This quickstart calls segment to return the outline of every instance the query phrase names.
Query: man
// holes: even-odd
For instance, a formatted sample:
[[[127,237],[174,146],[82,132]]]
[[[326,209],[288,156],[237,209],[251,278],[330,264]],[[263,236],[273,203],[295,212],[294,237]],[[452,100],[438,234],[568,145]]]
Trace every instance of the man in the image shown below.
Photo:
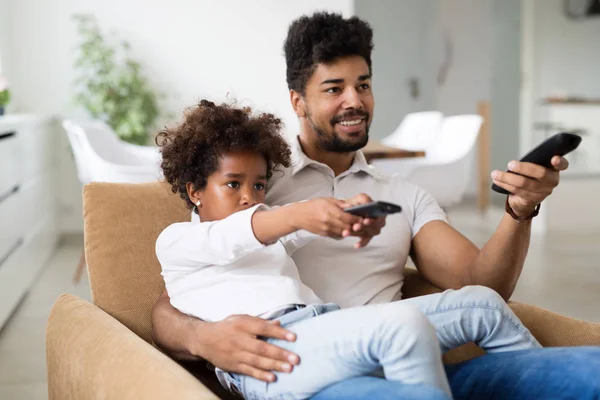
[[[371,76],[372,31],[366,23],[355,17],[346,20],[337,14],[318,13],[302,17],[292,23],[284,46],[291,103],[300,121],[300,135],[293,143],[293,165],[281,176],[274,174],[267,195],[267,204],[282,204],[320,196],[347,198],[363,191],[373,198],[401,204],[403,212],[358,227],[363,237],[359,239],[367,247],[354,249],[356,239],[332,240],[320,237],[293,255],[302,279],[322,300],[335,302],[344,307],[400,300],[404,266],[409,254],[423,276],[441,288],[458,288],[468,285],[484,285],[494,289],[507,300],[512,294],[524,263],[529,243],[531,222],[540,204],[559,183],[559,171],[567,169],[567,160],[554,157],[552,170],[526,163],[512,162],[509,167],[515,174],[493,171],[493,182],[515,194],[507,197],[507,212],[493,236],[481,250],[449,225],[443,212],[430,195],[400,178],[382,175],[367,164],[360,149],[366,145],[374,107]],[[455,398],[596,398],[600,393],[600,350],[588,348],[572,349],[545,349],[488,355],[446,369]],[[247,316],[234,316],[216,323],[208,323],[181,314],[171,306],[165,293],[157,302],[153,311],[154,340],[174,356],[183,359],[205,359],[221,369],[253,376],[266,381],[274,379],[271,371],[285,371],[300,361],[294,354],[261,341],[256,337],[272,337],[293,341],[294,335],[270,322]],[[316,399],[387,398],[435,398],[437,394],[374,377],[360,377],[336,384],[318,394]],[[332,231],[331,237],[339,237],[341,233]]]

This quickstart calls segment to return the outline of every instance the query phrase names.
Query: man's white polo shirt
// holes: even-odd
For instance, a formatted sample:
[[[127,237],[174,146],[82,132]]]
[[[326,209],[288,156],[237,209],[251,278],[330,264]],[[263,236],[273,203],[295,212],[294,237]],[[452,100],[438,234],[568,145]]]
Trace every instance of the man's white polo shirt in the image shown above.
[[[385,226],[380,234],[372,239],[366,247],[357,250],[353,247],[359,238],[351,237],[341,240],[319,237],[295,252],[292,256],[299,270],[300,278],[309,287],[325,302],[334,302],[343,307],[390,301],[401,289],[403,281],[403,270],[407,261],[412,239],[425,224],[434,220],[446,220],[445,214],[431,195],[397,175],[391,176],[378,171],[367,163],[362,152],[358,151],[349,170],[335,177],[333,172],[328,166],[308,158],[302,150],[298,140],[292,140],[292,165],[281,172],[274,172],[268,186],[266,201],[267,205],[280,205],[318,197],[349,198],[359,193],[365,193],[375,200],[388,201],[402,206],[402,212],[387,217]]]

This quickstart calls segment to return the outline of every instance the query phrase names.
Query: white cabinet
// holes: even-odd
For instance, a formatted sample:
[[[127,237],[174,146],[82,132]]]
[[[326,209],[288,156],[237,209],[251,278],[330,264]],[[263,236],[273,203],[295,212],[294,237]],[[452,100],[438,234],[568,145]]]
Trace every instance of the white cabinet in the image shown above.
[[[579,131],[582,137],[582,141],[579,147],[573,152],[566,156],[570,163],[569,169],[561,174],[561,180],[559,185],[554,191],[542,204],[539,218],[533,225],[533,229],[540,233],[554,233],[595,234],[600,231],[600,212],[596,211],[600,200],[600,104],[586,103],[548,103],[539,107],[538,130],[536,143],[560,131]]]
[[[54,251],[58,237],[58,164],[57,160],[59,137],[60,132],[52,119],[33,116],[8,116],[0,118],[0,327],[4,324],[32,284],[35,277]]]
[[[546,129],[541,129],[544,137],[539,140],[540,141],[552,135],[561,131],[577,131],[582,137],[582,142],[578,148],[566,157],[570,162],[570,167],[564,176],[575,176],[580,177],[593,176],[598,177],[600,174],[600,104],[582,104],[558,103],[556,104],[545,104],[540,109],[540,117],[542,124]]]

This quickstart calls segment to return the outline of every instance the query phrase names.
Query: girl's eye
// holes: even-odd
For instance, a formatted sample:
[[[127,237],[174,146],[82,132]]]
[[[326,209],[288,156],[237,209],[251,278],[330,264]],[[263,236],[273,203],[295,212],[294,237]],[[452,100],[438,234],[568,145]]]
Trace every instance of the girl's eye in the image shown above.
[[[255,189],[260,191],[265,189],[265,185],[261,183],[257,183],[255,186]]]
[[[233,182],[228,182],[227,185],[228,187],[233,188],[238,188],[239,186],[239,182],[235,181],[231,181]]]

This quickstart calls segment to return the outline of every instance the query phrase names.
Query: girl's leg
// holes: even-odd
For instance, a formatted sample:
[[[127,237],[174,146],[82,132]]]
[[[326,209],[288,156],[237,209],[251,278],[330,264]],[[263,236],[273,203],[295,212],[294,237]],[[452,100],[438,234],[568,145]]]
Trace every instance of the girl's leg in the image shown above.
[[[269,398],[284,395],[296,399],[309,398],[326,387],[349,378],[370,374],[382,367],[387,379],[399,381],[406,384],[420,384],[438,388],[450,399],[451,393],[442,363],[439,343],[434,330],[424,315],[414,306],[397,302],[322,313],[327,306],[311,306],[284,316],[281,324],[298,335],[294,343],[277,340],[268,341],[299,354],[300,362],[291,373],[278,373],[276,382],[267,384],[250,377],[235,376],[239,381],[241,391],[247,399]]]
[[[443,353],[469,342],[474,342],[489,353],[538,348],[542,347],[526,327],[521,322],[499,294],[492,289],[482,286],[468,286],[458,290],[446,290],[445,292],[398,301],[402,303],[411,304],[418,307],[427,317],[436,330],[442,349]]]

